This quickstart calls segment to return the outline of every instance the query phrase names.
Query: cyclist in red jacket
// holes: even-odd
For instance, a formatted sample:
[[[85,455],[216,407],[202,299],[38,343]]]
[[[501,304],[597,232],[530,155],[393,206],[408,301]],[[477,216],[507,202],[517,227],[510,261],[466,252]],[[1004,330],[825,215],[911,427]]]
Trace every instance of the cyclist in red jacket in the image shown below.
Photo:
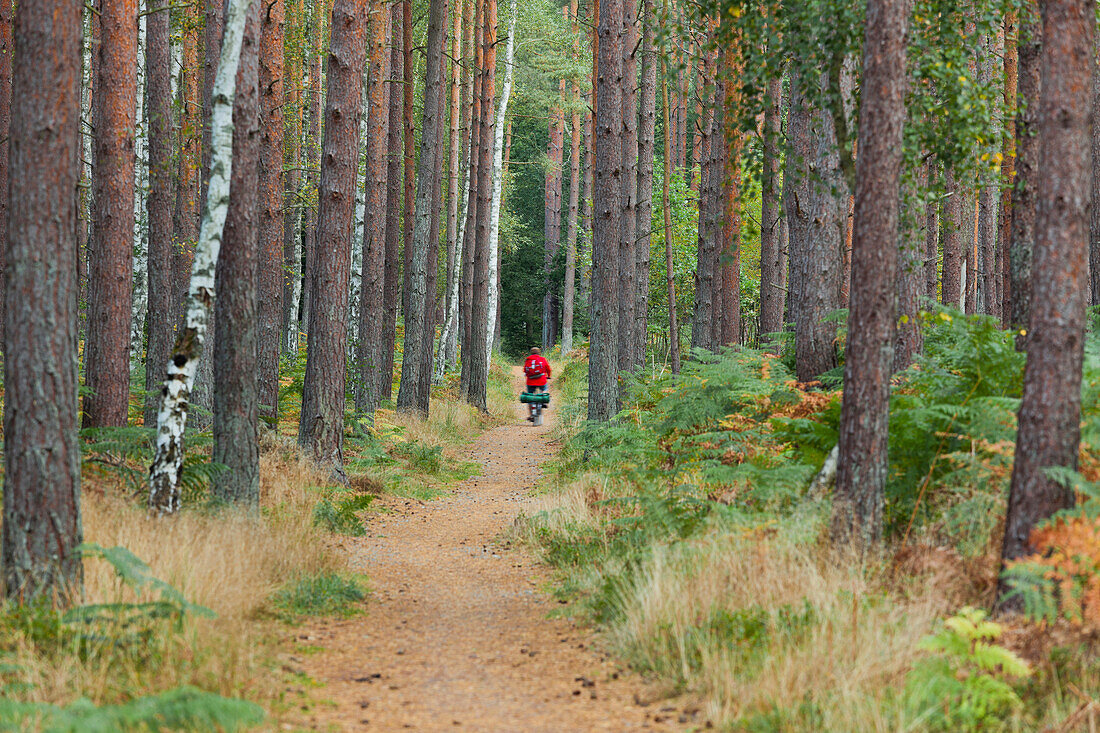
[[[532,393],[547,391],[546,386],[551,374],[551,368],[549,362],[541,356],[539,347],[533,347],[530,354],[526,359],[523,367],[526,379],[526,391]],[[528,416],[527,420],[532,421],[534,417]]]

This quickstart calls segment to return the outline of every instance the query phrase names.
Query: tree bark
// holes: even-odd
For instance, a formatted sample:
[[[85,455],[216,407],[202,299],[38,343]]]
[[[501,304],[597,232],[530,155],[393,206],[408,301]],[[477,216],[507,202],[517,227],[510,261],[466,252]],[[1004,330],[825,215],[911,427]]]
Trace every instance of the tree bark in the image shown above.
[[[668,304],[670,352],[672,373],[676,375],[680,374],[680,344],[677,314],[677,307],[672,246],[672,224],[670,194],[673,160],[672,142],[669,134],[670,126],[670,118],[667,69],[664,54],[660,58],[664,137],[664,160],[662,205],[664,224],[665,275]],[[667,0],[664,9],[667,16]]]
[[[385,2],[374,0],[371,4],[368,60],[369,92],[369,111],[366,132],[366,175],[364,183],[366,196],[362,244],[362,273],[356,358],[358,375],[355,403],[356,411],[371,417],[380,405],[384,394],[389,395],[388,382],[392,382],[392,370],[385,374],[387,345],[385,288],[386,270],[393,264],[386,261],[386,220],[388,207],[387,164],[388,123],[390,118],[389,95],[393,90],[386,85],[388,26]]]
[[[399,410],[428,414],[430,393],[422,390],[421,370],[430,364],[431,339],[426,333],[434,334],[434,288],[428,290],[429,281],[434,282],[434,272],[429,273],[429,251],[438,251],[439,241],[431,238],[433,222],[438,220],[435,191],[437,179],[442,176],[441,157],[438,153],[444,142],[444,109],[441,103],[445,73],[443,61],[447,38],[447,0],[431,0],[429,11],[421,147],[421,164],[417,172],[412,252],[406,259],[410,266],[406,279],[408,308],[405,313],[405,343],[397,405]]]
[[[313,274],[314,265],[319,256],[315,249],[318,236],[319,176],[321,163],[322,105],[322,56],[324,52],[324,28],[327,20],[325,10],[329,0],[312,0],[311,29],[311,53],[309,73],[310,83],[309,118],[305,142],[304,158],[307,171],[306,188],[309,194],[304,216],[302,239],[302,266],[301,297],[299,317],[301,327],[306,327],[311,317]]]
[[[172,178],[170,167],[172,156],[172,120],[170,78],[170,14],[166,9],[147,15],[146,46],[146,111],[148,122],[149,152],[148,237],[148,329],[145,369],[146,396],[144,401],[143,424],[148,427],[155,424],[159,395],[158,387],[163,380],[165,367],[171,351],[173,330],[172,279]]]
[[[741,325],[740,296],[740,242],[741,214],[740,205],[742,136],[737,118],[739,102],[738,81],[741,72],[737,48],[738,40],[730,39],[724,53],[726,77],[724,84],[725,108],[723,130],[723,138],[726,161],[724,172],[723,220],[722,249],[719,261],[719,271],[721,275],[721,329],[716,340],[719,345],[728,346],[740,343]]]
[[[469,399],[471,371],[467,365],[468,357],[472,354],[473,328],[472,301],[473,293],[475,253],[477,236],[479,178],[484,174],[479,168],[481,144],[482,116],[489,113],[482,105],[482,91],[485,80],[485,47],[483,41],[487,0],[476,0],[473,44],[475,61],[472,76],[470,115],[470,133],[466,214],[463,237],[463,263],[461,277],[460,301],[462,364],[460,372],[460,393],[463,399]]]
[[[894,290],[897,261],[899,186],[902,157],[902,134],[905,121],[907,0],[867,0],[856,183],[849,326],[838,447],[838,467],[831,530],[834,541],[863,547],[881,541],[884,492],[888,469],[887,457],[890,379],[892,371],[896,302]]]
[[[296,356],[298,351],[298,331],[297,314],[301,280],[301,236],[302,208],[300,204],[301,190],[301,145],[303,114],[301,99],[303,59],[297,41],[302,33],[303,6],[301,0],[290,0],[285,9],[287,30],[284,34],[284,56],[283,77],[285,133],[284,140],[283,215],[283,284],[281,326],[282,350],[284,354]]]
[[[282,170],[284,153],[284,83],[283,42],[284,0],[262,0],[259,70],[259,89],[261,96],[262,139],[260,148],[258,182],[260,212],[258,226],[259,253],[257,283],[258,349],[259,401],[262,416],[270,427],[277,429],[278,419],[279,365],[284,264],[283,255],[283,224]]]
[[[618,282],[620,290],[618,298],[618,367],[620,371],[633,371],[640,365],[642,358],[636,351],[633,335],[635,329],[637,237],[638,161],[639,144],[638,135],[637,100],[639,35],[636,16],[637,0],[623,0],[622,52],[623,56],[621,114],[623,122],[622,137],[622,151],[620,243],[618,267]]]
[[[657,61],[655,45],[656,20],[654,0],[643,0],[642,71],[640,81],[640,120],[638,154],[637,219],[636,225],[637,239],[635,265],[634,325],[632,340],[637,366],[644,366],[646,354],[650,281],[650,260],[653,210],[653,169],[655,154],[656,101],[656,79]]]
[[[997,251],[997,265],[1001,298],[1000,309],[1002,326],[1007,328],[1011,320],[1012,301],[1010,259],[1009,249],[1012,236],[1012,193],[1015,185],[1016,163],[1016,142],[1015,138],[1017,110],[1018,80],[1017,72],[1018,64],[1018,13],[1014,8],[1006,12],[1004,22],[1004,126],[1002,142],[1001,189]]]
[[[178,169],[173,219],[174,240],[172,260],[173,287],[171,321],[174,326],[184,321],[195,247],[198,239],[201,214],[199,207],[200,191],[202,110],[200,75],[199,42],[200,11],[198,4],[188,4],[184,10],[184,26],[182,63],[179,86],[181,105],[178,135],[179,141]]]
[[[458,221],[461,199],[462,139],[462,77],[464,22],[464,6],[469,0],[454,0],[452,7],[450,110],[450,121],[448,166],[447,235],[446,285],[444,308],[444,325],[433,376],[437,380],[441,379],[447,366],[455,363],[457,348],[457,310],[458,280],[461,260]]]
[[[842,276],[842,256],[844,221],[848,195],[833,193],[844,189],[837,150],[836,135],[831,116],[826,111],[813,107],[800,87],[804,84],[825,83],[821,78],[805,79],[792,77],[788,132],[792,152],[788,154],[784,183],[784,201],[789,227],[790,300],[795,330],[796,376],[802,382],[811,381],[837,365],[836,324],[823,319],[841,306],[839,295]]]
[[[471,292],[471,339],[464,347],[463,372],[467,374],[465,399],[483,412],[487,410],[487,387],[489,355],[486,349],[488,324],[488,284],[489,262],[488,241],[491,198],[492,112],[495,95],[496,44],[497,34],[497,0],[485,0],[484,18],[482,35],[483,53],[483,78],[481,92],[479,144],[477,207],[477,226],[473,266],[473,286]]]
[[[923,293],[925,298],[933,303],[937,300],[939,281],[938,269],[939,259],[938,250],[940,234],[939,199],[931,199],[926,202],[923,213],[924,219],[924,246],[923,261],[924,283]],[[937,173],[935,161],[929,160],[926,165],[926,185],[929,190],[936,190],[932,180]]]
[[[542,330],[542,348],[549,351],[557,340],[557,301],[551,277],[561,238],[561,209],[563,177],[562,173],[564,145],[564,113],[562,108],[564,87],[560,87],[558,98],[550,107],[548,126],[549,138],[547,152],[548,163],[544,178],[544,243]]]
[[[9,158],[9,144],[11,113],[12,66],[14,19],[13,0],[0,0],[0,348],[2,348],[4,315],[3,279],[6,268],[6,254],[8,247],[8,233],[9,213],[8,190],[10,177]]]
[[[10,169],[28,173],[12,177],[6,196],[10,212],[5,279],[4,416],[5,472],[0,552],[5,594],[10,600],[28,604],[39,598],[62,606],[82,600],[84,576],[78,547],[82,541],[80,506],[80,449],[77,431],[77,282],[76,278],[77,186],[80,176],[81,4],[73,0],[20,0],[15,17],[10,140]]]
[[[1091,161],[1089,118],[1091,101],[1082,91],[1089,88],[1094,61],[1095,5],[1087,0],[1045,0],[1042,5],[1043,45],[1041,66],[1042,86],[1039,109],[1039,166],[1034,181],[1038,199],[1032,282],[1034,288],[1029,320],[1028,353],[1002,555],[1002,564],[1031,553],[1030,534],[1037,523],[1074,504],[1074,490],[1047,474],[1048,467],[1077,468],[1080,437],[1082,364],[1086,325],[1088,240]],[[1007,598],[1008,587],[1002,580],[998,587],[998,607],[1002,610],[1021,608],[1021,598]]]
[[[402,298],[402,313],[408,313],[410,290],[409,278],[411,273],[410,260],[413,249],[414,222],[415,216],[415,132],[413,102],[415,87],[415,67],[413,62],[412,15],[412,0],[403,0],[402,5],[403,16],[402,37],[404,81],[403,90],[404,164],[403,219],[403,243],[402,258],[403,286],[401,290]],[[393,390],[391,384],[387,399]]]
[[[703,55],[698,76],[697,94],[700,99],[707,98],[697,109],[697,132],[693,148],[698,148],[698,175],[693,181],[699,194],[698,202],[696,290],[692,327],[692,348],[715,350],[713,338],[715,314],[715,276],[714,267],[716,242],[713,231],[712,202],[714,195],[712,189],[719,182],[719,178],[713,175],[712,149],[713,145],[715,106],[715,93],[710,65],[711,56],[708,52]]]
[[[1044,29],[1039,18],[1037,0],[1029,0],[1020,11],[1020,26],[1018,48],[1018,102],[1016,121],[1016,173],[1012,196],[1011,241],[1009,245],[1009,255],[1011,302],[1010,328],[1018,330],[1026,328],[1029,322],[1032,302],[1032,248],[1035,237],[1039,168],[1039,110],[1042,81],[1040,70]],[[1021,338],[1017,342],[1021,347],[1027,339]]]
[[[954,170],[947,170],[945,186],[946,190],[942,205],[941,224],[943,228],[943,256],[941,288],[941,303],[960,309],[964,306],[963,293],[962,270],[966,255],[965,226],[966,209],[965,202],[966,195]]]
[[[366,61],[366,0],[336,0],[333,11],[331,38],[327,66],[327,87],[318,209],[316,260],[310,268],[313,297],[310,312],[306,369],[298,443],[310,449],[315,459],[330,466],[339,479],[343,477],[343,452],[348,296],[350,273],[350,252],[362,87],[362,70]]]
[[[403,94],[399,94],[404,76],[404,52],[401,44],[397,43],[397,33],[403,33],[404,9],[401,4],[392,3],[390,11],[391,28],[390,74],[389,89],[387,93],[389,116],[387,124],[388,148],[386,175],[386,191],[385,250],[383,289],[384,315],[384,335],[388,346],[384,352],[385,366],[382,371],[391,375],[390,382],[381,384],[381,392],[387,400],[392,396],[392,380],[397,316],[401,285],[400,271],[401,249],[401,212],[403,180],[403,138],[404,132],[402,123],[404,104]]]
[[[777,333],[783,329],[783,306],[785,296],[780,269],[780,238],[782,222],[782,214],[779,182],[781,157],[780,153],[782,76],[774,71],[768,81],[765,99],[765,112],[761,190],[761,298],[759,332],[758,337],[762,340],[765,334]]]
[[[574,79],[571,86],[571,95],[573,110],[570,122],[570,184],[566,233],[566,258],[563,289],[561,338],[561,349],[563,354],[569,354],[573,349],[574,312],[576,297],[576,282],[578,223],[581,186],[581,142],[582,138],[580,106],[580,89],[578,80]],[[579,20],[577,0],[571,0],[568,12],[568,16],[571,21],[574,36],[578,37]],[[573,53],[573,61],[580,62],[580,48],[574,44]]]
[[[128,416],[130,323],[132,292],[132,259],[135,162],[134,136],[137,81],[134,60],[137,55],[137,0],[100,0],[98,11],[101,39],[98,49],[97,77],[92,96],[96,159],[93,183],[93,222],[89,261],[88,326],[84,357],[86,394],[83,406],[83,427],[126,426]]]
[[[215,277],[215,321],[220,324],[214,336],[214,361],[213,460],[227,468],[214,478],[212,494],[217,500],[259,510],[259,461],[258,432],[260,380],[268,377],[258,370],[259,337],[269,335],[276,350],[279,342],[274,330],[265,335],[262,319],[257,319],[259,278],[261,270],[259,237],[268,212],[263,198],[271,193],[261,190],[266,130],[261,130],[260,69],[261,45],[269,45],[269,38],[260,43],[260,0],[251,0],[243,37],[233,103],[232,168],[228,209]],[[281,248],[281,233],[272,240]],[[275,379],[277,388],[277,350]],[[262,300],[272,296],[264,293]],[[276,159],[281,160],[281,149]]]
[[[225,35],[211,96],[213,104],[210,110],[211,146],[210,175],[205,196],[206,202],[198,240],[196,244],[184,323],[178,334],[168,366],[158,418],[155,455],[150,470],[150,508],[156,515],[175,514],[180,508],[179,480],[184,458],[183,438],[189,406],[213,304],[215,287],[215,272],[229,205],[233,157],[233,108],[237,73],[250,0],[230,0],[226,10]]]
[[[598,61],[596,69],[596,88],[594,185],[593,262],[590,309],[590,346],[588,418],[593,421],[609,421],[619,410],[618,357],[620,332],[617,326],[621,229],[622,124],[623,54],[620,32],[624,22],[623,0],[602,0],[599,7],[598,36]]]
[[[1091,178],[1091,201],[1094,202],[1091,209],[1089,245],[1089,265],[1090,305],[1100,305],[1100,172],[1093,166]],[[1093,56],[1095,60],[1092,67],[1091,86],[1091,152],[1093,161],[1100,160],[1100,56],[1094,51]]]

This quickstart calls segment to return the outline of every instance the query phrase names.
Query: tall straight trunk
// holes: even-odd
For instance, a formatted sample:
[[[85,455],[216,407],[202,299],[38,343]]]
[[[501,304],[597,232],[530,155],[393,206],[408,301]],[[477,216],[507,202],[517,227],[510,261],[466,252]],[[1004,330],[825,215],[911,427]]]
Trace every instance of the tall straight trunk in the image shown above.
[[[725,89],[724,58],[726,54],[724,48],[714,54],[714,94],[713,99],[714,111],[710,136],[709,179],[709,193],[702,213],[706,220],[705,228],[711,240],[707,270],[712,273],[711,296],[711,315],[707,339],[711,350],[718,350],[722,344],[722,332],[724,309],[724,275],[722,263],[727,244],[726,236],[728,232],[725,225],[726,201],[730,184],[726,174],[730,152],[725,139]]]
[[[431,237],[433,225],[439,217],[435,192],[437,181],[442,175],[440,151],[444,143],[444,109],[441,103],[445,74],[443,59],[447,40],[447,0],[431,0],[429,10],[421,148],[421,164],[417,172],[412,252],[406,259],[410,267],[405,280],[408,290],[405,317],[405,343],[397,405],[399,410],[418,412],[426,416],[429,410],[429,392],[422,390],[423,381],[421,372],[430,362],[431,337],[426,332],[434,336],[434,287],[429,290],[429,284],[434,282],[434,272],[429,273],[430,253],[439,251],[439,240]]]
[[[1001,190],[997,250],[997,263],[1001,297],[1000,310],[1002,327],[1008,327],[1011,319],[1012,301],[1009,248],[1012,237],[1012,191],[1015,185],[1016,159],[1015,122],[1017,113],[1018,21],[1018,12],[1014,9],[1006,12],[1004,22],[1004,128],[1002,132]]]
[[[977,210],[978,206],[979,190],[976,188],[972,190],[966,190],[962,201],[963,207],[963,245],[965,249],[963,277],[963,291],[964,307],[966,314],[976,314],[978,310],[978,282],[980,278],[978,254]]]
[[[318,237],[319,179],[321,163],[321,152],[323,82],[322,76],[326,15],[325,10],[329,0],[312,0],[310,43],[311,52],[309,74],[310,79],[308,121],[303,156],[307,173],[306,188],[309,194],[304,216],[302,239],[302,278],[300,308],[300,326],[305,328],[311,319],[311,312],[314,264],[319,257],[316,248]]]
[[[1082,364],[1086,325],[1088,240],[1091,161],[1089,120],[1091,100],[1080,92],[1089,87],[1094,62],[1095,4],[1086,0],[1045,0],[1042,5],[1043,38],[1042,85],[1039,108],[1040,152],[1035,188],[1039,198],[1035,237],[1028,352],[1002,556],[1003,563],[1031,553],[1030,536],[1037,523],[1074,504],[1074,491],[1065,482],[1047,473],[1050,466],[1077,469],[1080,437]],[[1003,581],[998,586],[999,606],[1020,609],[1021,597],[1006,598],[1009,589]]]
[[[450,61],[451,75],[449,104],[448,173],[446,245],[447,249],[444,312],[444,328],[441,337],[434,377],[440,380],[447,365],[453,364],[457,347],[456,329],[457,323],[457,288],[461,258],[458,239],[459,225],[462,139],[462,81],[464,9],[467,0],[453,0]]]
[[[426,272],[426,306],[425,325],[422,329],[418,395],[424,407],[422,414],[428,414],[432,376],[432,361],[437,323],[442,301],[437,300],[440,242],[440,231],[442,223],[443,199],[443,173],[446,149],[442,143],[445,127],[442,115],[447,103],[447,88],[444,77],[439,85],[437,106],[440,114],[438,137],[440,143],[435,148],[433,167],[436,172],[432,182],[431,210],[432,214]],[[442,54],[446,53],[446,30],[442,40],[443,47]],[[446,12],[444,12],[444,24],[446,24]]]
[[[172,119],[170,77],[170,17],[167,9],[147,15],[146,46],[146,99],[145,108],[148,121],[149,154],[148,235],[148,327],[145,373],[146,396],[143,411],[143,424],[148,427],[155,424],[159,395],[158,387],[163,379],[172,344],[173,325],[172,314],[172,177],[170,167],[172,156]]]
[[[330,47],[327,64],[326,99],[319,195],[315,262],[310,267],[313,297],[308,328],[307,360],[298,438],[299,444],[310,449],[315,459],[329,465],[338,477],[342,477],[348,300],[350,276],[350,256],[362,87],[362,70],[366,61],[366,0],[336,0],[333,10]]]
[[[369,111],[366,126],[366,173],[364,182],[365,200],[362,241],[362,268],[356,360],[357,380],[355,394],[355,405],[357,412],[372,416],[382,402],[384,392],[389,395],[388,383],[392,383],[392,370],[386,374],[386,323],[385,282],[387,265],[386,256],[386,220],[388,208],[387,163],[388,124],[390,117],[390,95],[394,91],[386,82],[389,21],[383,0],[373,0],[371,4],[368,58]]]
[[[1009,324],[1012,329],[1025,329],[1029,323],[1032,304],[1032,247],[1035,240],[1039,172],[1039,109],[1041,90],[1044,80],[1041,76],[1040,65],[1045,31],[1038,14],[1038,0],[1029,0],[1020,10],[1018,52],[1018,103],[1016,117],[1016,173],[1012,196],[1011,240],[1009,247],[1011,306]],[[1022,345],[1026,339],[1019,339],[1018,343]]]
[[[703,176],[703,168],[706,154],[703,148],[709,133],[709,129],[705,119],[706,96],[711,85],[709,79],[710,73],[706,67],[711,54],[704,48],[699,49],[695,66],[695,121],[692,129],[691,168],[690,182],[692,191],[700,192]],[[685,160],[685,168],[688,167]]]
[[[780,153],[782,76],[774,71],[768,80],[765,101],[765,111],[761,192],[761,258],[759,338],[782,330],[784,293],[780,268],[780,240],[782,217],[779,183],[781,157]]]
[[[881,541],[885,483],[889,468],[887,452],[890,380],[892,372],[895,319],[899,189],[902,158],[902,134],[905,121],[907,0],[868,0],[865,33],[853,235],[850,316],[839,432],[837,474],[831,530],[834,540],[861,546]]]
[[[829,113],[813,106],[801,86],[825,82],[821,78],[792,77],[788,135],[791,140],[784,180],[784,200],[789,230],[790,301],[795,329],[796,375],[800,381],[811,381],[837,365],[836,325],[824,319],[841,306],[839,295],[842,276],[842,254],[844,224],[848,195],[833,193],[844,188],[839,165],[835,130]]]
[[[551,276],[561,237],[561,226],[562,174],[564,139],[564,113],[561,105],[564,101],[560,89],[558,98],[549,110],[547,159],[548,163],[544,178],[544,211],[542,341],[542,349],[549,350],[556,341],[556,300]]]
[[[702,114],[697,116],[697,136],[699,153],[698,174],[692,183],[697,183],[698,199],[696,290],[692,326],[692,348],[714,349],[713,337],[715,282],[714,262],[716,243],[712,226],[713,221],[711,216],[713,195],[712,190],[719,179],[713,175],[712,152],[712,138],[714,131],[714,87],[711,69],[711,54],[707,51],[701,61],[697,94],[707,98],[701,108]]]
[[[470,301],[470,341],[464,345],[462,371],[468,375],[463,381],[466,386],[465,400],[482,410],[486,410],[489,355],[486,349],[488,321],[488,240],[491,199],[492,131],[492,112],[495,95],[496,44],[497,32],[497,0],[485,0],[482,35],[483,55],[483,77],[481,89],[478,154],[477,226],[473,264],[473,282]]]
[[[198,29],[201,22],[198,4],[188,4],[184,10],[184,26],[182,62],[179,89],[181,105],[178,135],[179,148],[176,190],[173,217],[174,241],[172,259],[172,310],[170,316],[173,326],[183,322],[193,262],[193,255],[198,237],[201,212],[199,208],[200,188],[202,111]]]
[[[978,311],[1000,319],[1000,299],[998,271],[996,264],[996,235],[998,216],[999,183],[995,170],[985,166],[981,171],[978,195],[978,208],[976,234],[977,246],[977,269],[974,277],[977,295]],[[998,31],[983,37],[979,45],[978,80],[986,85],[1001,86],[996,83],[997,71],[1001,69],[1004,52]],[[991,155],[996,151],[991,148],[987,152]]]
[[[583,187],[581,202],[581,218],[584,243],[591,247],[593,239],[594,211],[593,201],[594,179],[594,161],[595,121],[593,111],[588,111],[584,116],[584,143],[582,167]],[[585,258],[579,249],[578,260],[582,263],[578,274],[579,282],[579,300],[586,305],[590,302],[591,282],[591,268],[585,264]],[[591,263],[591,252],[588,259]]]
[[[83,576],[79,547],[82,541],[80,505],[80,449],[77,431],[77,282],[76,277],[77,187],[80,176],[81,3],[72,0],[20,0],[14,23],[10,142],[11,170],[35,173],[13,176],[6,196],[9,212],[5,304],[4,383],[6,388],[3,414],[5,465],[0,553],[5,595],[13,601],[27,604],[39,599],[59,606],[82,600]]]
[[[683,64],[689,63],[689,59],[680,54],[680,59],[683,63],[677,71],[677,95],[676,114],[677,146],[673,152],[675,165],[683,174],[688,166],[688,108],[690,77],[685,71]],[[692,44],[689,48],[695,48]]]
[[[945,171],[945,197],[942,202],[943,254],[941,289],[941,303],[961,309],[964,305],[963,292],[962,271],[968,245],[965,240],[966,194],[954,170]]]
[[[476,234],[478,211],[477,199],[480,184],[479,179],[483,173],[479,170],[481,141],[481,117],[489,111],[484,109],[482,103],[482,90],[485,78],[484,69],[484,21],[486,0],[476,0],[475,15],[473,80],[471,88],[469,152],[467,197],[463,241],[463,260],[461,276],[460,305],[462,357],[462,367],[460,373],[460,394],[467,399],[471,372],[466,364],[473,338],[472,317],[472,304]]]
[[[9,214],[8,191],[10,177],[9,158],[9,142],[11,115],[12,62],[13,50],[13,27],[14,19],[13,0],[0,0],[0,348],[2,348],[4,315],[3,280],[6,264]]]
[[[232,175],[234,126],[233,111],[237,74],[246,23],[249,15],[250,0],[230,0],[226,8],[225,36],[212,90],[210,175],[205,196],[206,201],[199,237],[196,243],[184,322],[178,334],[167,368],[167,380],[162,391],[162,401],[158,416],[155,453],[149,474],[150,484],[149,507],[154,513],[161,516],[178,512],[180,507],[179,481],[184,459],[183,437],[192,393],[206,336],[215,289],[215,272],[230,200],[230,180]]]
[[[258,446],[259,380],[267,377],[258,370],[259,337],[264,334],[264,325],[258,317],[258,284],[261,271],[259,235],[268,212],[263,202],[262,173],[266,130],[261,129],[260,69],[261,41],[259,0],[251,0],[242,43],[233,107],[233,159],[228,208],[220,254],[217,261],[215,279],[215,320],[218,324],[213,347],[214,360],[213,461],[226,467],[213,481],[212,494],[218,501],[234,503],[256,510],[259,505],[259,450]],[[277,336],[273,330],[269,335],[278,349]],[[281,248],[281,235],[274,242]],[[276,160],[282,159],[279,149]]]
[[[1089,281],[1090,298],[1089,305],[1100,305],[1100,173],[1094,165],[1092,170],[1091,183],[1091,199],[1093,203],[1091,210],[1089,240]],[[1091,82],[1091,153],[1094,161],[1100,160],[1100,59],[1094,51],[1095,64],[1093,64]]]
[[[623,0],[623,72],[621,105],[623,122],[622,141],[621,207],[619,265],[618,281],[620,289],[618,300],[618,363],[620,371],[633,370],[643,361],[634,342],[636,291],[638,168],[638,153],[639,149],[637,107],[638,63],[637,55],[639,34],[637,26],[637,0]]]
[[[517,6],[516,0],[510,2],[510,16],[505,55],[505,77],[494,125],[493,161],[491,191],[489,243],[489,275],[487,351],[491,355],[500,314],[500,250],[499,243],[500,217],[503,201],[503,187],[506,176],[505,155],[505,137],[507,113],[513,85]]]
[[[924,243],[923,248],[924,298],[932,302],[937,301],[939,280],[938,269],[938,249],[940,233],[939,200],[930,198],[925,205],[923,213],[923,223]],[[935,190],[934,178],[938,173],[934,160],[929,160],[926,164],[925,178],[927,190]]]
[[[261,10],[261,36],[259,66],[259,88],[261,95],[262,138],[259,159],[259,174],[258,178],[260,211],[258,227],[259,254],[257,284],[259,299],[257,304],[259,399],[261,414],[270,427],[277,429],[282,302],[284,279],[282,170],[284,153],[284,75],[283,42],[284,0],[266,0]]]
[[[636,221],[637,242],[635,262],[635,315],[633,333],[633,346],[637,364],[644,365],[647,339],[649,291],[650,287],[650,258],[653,210],[653,167],[655,154],[656,100],[656,82],[657,62],[655,45],[656,23],[655,0],[643,0],[642,70],[640,80],[640,118],[638,156],[638,203]]]
[[[88,391],[83,401],[83,423],[85,427],[126,426],[128,416],[130,323],[132,291],[132,257],[135,162],[134,135],[137,83],[134,61],[137,54],[137,0],[100,1],[98,10],[101,42],[98,48],[97,77],[92,96],[96,164],[93,180],[93,222],[89,262],[88,332],[85,347],[85,383]]]
[[[903,216],[899,226],[898,245],[899,253],[894,286],[897,297],[897,324],[893,347],[893,372],[899,372],[909,367],[915,354],[919,353],[924,345],[919,315],[921,294],[925,285],[924,256],[928,233],[924,230],[929,223],[924,212],[918,204],[921,193],[928,190],[928,165],[923,165],[916,176],[906,177],[902,195],[902,199],[910,213]]]
[[[724,175],[726,186],[723,205],[723,249],[720,259],[722,297],[721,330],[718,343],[724,347],[740,343],[741,322],[740,301],[740,239],[741,217],[740,205],[742,136],[738,124],[739,95],[737,89],[740,66],[737,55],[736,41],[729,41],[730,45],[724,50],[726,78],[724,83],[725,101],[725,113],[723,129],[723,137],[727,159]]]
[[[667,69],[664,54],[660,57],[664,139],[664,160],[662,205],[664,224],[665,276],[668,305],[670,354],[673,374],[680,374],[680,344],[678,328],[677,309],[672,243],[672,224],[670,194],[671,190],[671,172],[673,164],[671,139],[668,133],[670,129],[670,118]],[[667,14],[667,0],[663,11]]]
[[[573,111],[570,122],[570,185],[566,231],[566,256],[563,293],[561,334],[562,353],[567,354],[573,350],[573,330],[576,293],[576,278],[578,222],[581,186],[581,144],[582,138],[580,104],[580,87],[575,79],[571,86],[571,98]],[[577,0],[571,0],[568,11],[574,35],[578,36],[579,21]],[[575,44],[573,51],[574,61],[580,61],[580,48]]]
[[[204,67],[204,76],[202,88],[203,107],[201,188],[200,193],[200,217],[205,206],[212,157],[212,124],[211,115],[214,83],[220,57],[225,18],[225,0],[206,0],[205,10]],[[206,349],[199,355],[200,359],[191,403],[201,409],[195,412],[192,419],[196,427],[204,429],[210,427],[213,413],[213,384],[214,380],[213,349]],[[217,321],[215,313],[208,324],[212,341],[216,339]]]
[[[415,134],[413,99],[416,83],[416,74],[413,60],[412,17],[412,0],[403,0],[402,42],[404,79],[403,90],[404,166],[402,268],[403,279],[402,296],[402,312],[406,314],[409,306],[411,265],[410,261],[413,250],[415,207]]]
[[[590,343],[588,419],[595,421],[609,421],[619,410],[618,353],[619,330],[617,322],[619,286],[618,281],[621,209],[623,52],[620,34],[624,21],[623,0],[605,0],[599,5],[595,127],[593,260],[590,309],[591,336]]]
[[[403,94],[399,94],[404,76],[404,52],[401,44],[397,42],[397,34],[402,34],[404,10],[401,4],[391,2],[390,15],[391,32],[390,39],[390,67],[388,89],[386,94],[389,113],[387,125],[386,209],[383,293],[384,313],[384,333],[387,346],[382,354],[386,364],[381,371],[391,375],[391,382],[381,384],[381,392],[387,401],[392,395],[392,380],[396,334],[396,324],[401,286],[400,271],[401,243],[401,214],[404,152],[402,144],[404,132],[402,123],[404,103]]]
[[[300,234],[302,211],[299,201],[301,194],[301,144],[303,114],[301,93],[303,62],[296,39],[302,32],[303,0],[290,0],[285,7],[286,24],[288,31],[284,33],[284,54],[283,79],[285,131],[284,143],[283,212],[283,284],[281,326],[283,353],[296,356],[298,349],[297,299],[300,295],[301,241]]]

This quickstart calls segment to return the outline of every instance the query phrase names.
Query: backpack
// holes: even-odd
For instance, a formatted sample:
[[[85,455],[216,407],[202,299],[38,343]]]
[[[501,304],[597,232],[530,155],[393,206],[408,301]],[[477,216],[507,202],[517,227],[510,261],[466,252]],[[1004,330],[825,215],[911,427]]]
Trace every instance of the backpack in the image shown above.
[[[543,376],[543,369],[540,360],[531,360],[524,368],[526,376],[531,379],[537,379]]]

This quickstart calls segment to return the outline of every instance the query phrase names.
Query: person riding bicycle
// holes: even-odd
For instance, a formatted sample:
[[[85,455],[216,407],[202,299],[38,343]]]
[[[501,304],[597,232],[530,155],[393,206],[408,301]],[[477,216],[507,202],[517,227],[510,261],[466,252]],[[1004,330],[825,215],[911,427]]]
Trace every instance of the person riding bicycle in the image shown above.
[[[539,347],[533,347],[530,354],[526,359],[523,367],[526,379],[526,392],[535,393],[547,391],[546,385],[551,375],[551,368],[548,361],[541,356]],[[529,416],[527,420],[532,422],[533,418]]]

